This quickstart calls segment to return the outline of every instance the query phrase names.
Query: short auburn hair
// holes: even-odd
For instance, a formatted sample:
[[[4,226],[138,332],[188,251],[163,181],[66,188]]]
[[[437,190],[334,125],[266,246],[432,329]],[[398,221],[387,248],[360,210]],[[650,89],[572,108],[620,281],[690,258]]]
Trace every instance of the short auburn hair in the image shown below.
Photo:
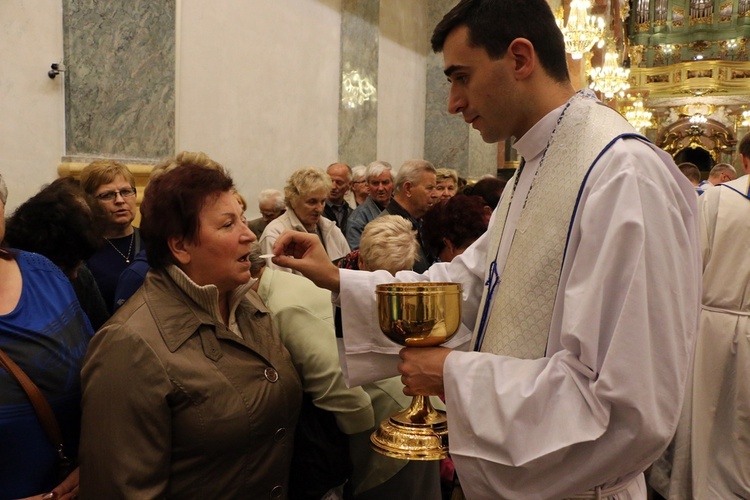
[[[227,192],[233,193],[235,189],[232,179],[223,167],[203,153],[181,152],[173,159],[168,161],[169,168],[164,168],[163,172],[151,179],[145,190],[143,199],[140,207],[141,219],[140,233],[143,239],[149,263],[153,268],[161,269],[175,262],[167,241],[173,237],[182,237],[191,242],[199,242],[200,212],[209,200]]]

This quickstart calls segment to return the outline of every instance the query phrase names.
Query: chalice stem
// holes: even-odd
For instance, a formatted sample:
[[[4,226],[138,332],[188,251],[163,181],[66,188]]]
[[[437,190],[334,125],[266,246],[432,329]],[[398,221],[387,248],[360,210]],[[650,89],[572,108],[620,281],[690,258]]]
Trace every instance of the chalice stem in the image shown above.
[[[432,426],[438,423],[444,424],[446,422],[445,413],[435,409],[432,405],[428,396],[414,396],[409,407],[401,412],[393,416],[392,419],[407,425]]]
[[[430,414],[434,414],[435,410],[432,406],[428,396],[419,395],[413,397],[412,401],[407,411],[408,414],[412,423],[419,424],[426,424]]]

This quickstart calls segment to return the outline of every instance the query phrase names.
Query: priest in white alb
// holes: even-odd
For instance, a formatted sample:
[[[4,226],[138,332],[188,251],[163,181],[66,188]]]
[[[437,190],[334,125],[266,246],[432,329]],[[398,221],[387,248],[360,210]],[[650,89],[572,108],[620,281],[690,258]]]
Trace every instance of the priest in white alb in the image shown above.
[[[449,112],[459,114],[490,143],[516,137],[514,146],[524,159],[494,213],[488,232],[452,262],[435,264],[424,274],[402,272],[393,277],[386,273],[339,270],[328,264],[318,242],[302,234],[285,233],[276,243],[274,263],[299,270],[317,284],[334,292],[333,298],[342,311],[348,382],[355,385],[401,372],[406,394],[445,394],[451,455],[467,499],[647,498],[643,472],[667,447],[677,424],[692,354],[700,304],[700,262],[695,192],[668,155],[640,137],[622,117],[587,92],[575,92],[568,75],[563,38],[545,0],[461,0],[434,29],[432,49],[443,52],[446,75],[450,83]],[[462,328],[446,347],[400,349],[378,331],[375,284],[393,281],[460,281],[464,291]]]
[[[661,482],[660,492],[671,500],[700,499],[750,498],[750,268],[745,261],[745,252],[750,236],[750,167],[750,133],[740,141],[739,149],[746,175],[708,190],[699,198],[700,224],[703,264],[703,298],[693,371],[672,455],[657,464],[658,472],[671,480],[666,490]]]

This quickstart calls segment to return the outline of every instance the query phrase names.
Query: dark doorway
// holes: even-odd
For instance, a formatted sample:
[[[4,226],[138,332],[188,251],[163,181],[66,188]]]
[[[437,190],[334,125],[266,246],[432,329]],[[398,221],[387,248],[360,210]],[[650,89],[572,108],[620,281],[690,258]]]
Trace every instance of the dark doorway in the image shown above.
[[[674,159],[675,163],[678,164],[685,162],[690,162],[694,164],[703,172],[709,172],[714,165],[714,161],[710,154],[706,149],[700,148],[684,148],[675,154]]]

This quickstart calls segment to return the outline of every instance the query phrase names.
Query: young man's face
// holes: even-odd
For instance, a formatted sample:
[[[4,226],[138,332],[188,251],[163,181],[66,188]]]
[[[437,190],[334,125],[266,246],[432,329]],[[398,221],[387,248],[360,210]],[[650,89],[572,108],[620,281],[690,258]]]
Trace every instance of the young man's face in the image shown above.
[[[512,59],[507,53],[503,58],[492,60],[484,48],[470,46],[468,37],[469,33],[467,26],[458,26],[447,36],[443,49],[445,72],[451,84],[448,107],[450,113],[456,114],[461,113],[465,121],[478,131],[486,143],[494,143],[507,138],[513,135],[513,122],[516,112],[516,106],[522,105],[514,94],[516,89],[512,71]]]

